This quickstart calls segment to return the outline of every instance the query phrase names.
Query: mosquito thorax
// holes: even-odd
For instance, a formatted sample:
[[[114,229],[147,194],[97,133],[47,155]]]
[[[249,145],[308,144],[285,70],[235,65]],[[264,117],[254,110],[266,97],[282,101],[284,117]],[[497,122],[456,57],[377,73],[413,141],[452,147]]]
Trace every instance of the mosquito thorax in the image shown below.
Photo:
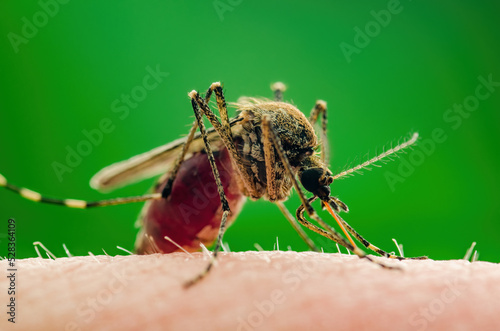
[[[264,99],[246,98],[241,98],[236,105],[241,115],[244,119],[241,124],[246,131],[250,134],[254,133],[256,128],[260,127],[261,120],[264,115],[270,116],[274,128],[280,139],[282,145],[286,152],[293,152],[297,150],[312,148],[318,146],[318,140],[313,127],[302,112],[293,105],[285,102],[277,102]]]

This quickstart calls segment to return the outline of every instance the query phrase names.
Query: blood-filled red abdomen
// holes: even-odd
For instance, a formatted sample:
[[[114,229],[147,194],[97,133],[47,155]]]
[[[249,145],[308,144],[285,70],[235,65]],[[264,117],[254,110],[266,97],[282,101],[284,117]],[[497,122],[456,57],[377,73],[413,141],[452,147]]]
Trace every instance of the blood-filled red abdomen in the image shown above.
[[[148,202],[145,206],[141,215],[142,219],[142,228],[137,238],[136,249],[139,254],[147,254],[159,252],[168,253],[181,250],[163,237],[167,236],[188,251],[195,251],[200,250],[200,242],[207,246],[213,243],[217,237],[222,215],[222,208],[217,188],[207,155],[203,152],[199,152],[183,162],[175,179],[170,196],[166,199]],[[228,225],[237,215],[241,209],[245,198],[240,192],[236,179],[237,174],[234,172],[228,152],[224,147],[217,152],[213,152],[224,189],[231,211],[228,220]],[[165,179],[155,192],[161,192],[166,183]]]

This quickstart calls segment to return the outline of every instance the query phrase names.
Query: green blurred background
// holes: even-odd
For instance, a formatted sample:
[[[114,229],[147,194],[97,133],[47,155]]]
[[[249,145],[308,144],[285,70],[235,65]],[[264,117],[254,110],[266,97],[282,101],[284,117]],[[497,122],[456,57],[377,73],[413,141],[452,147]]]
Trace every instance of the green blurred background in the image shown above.
[[[193,115],[186,93],[194,88],[203,91],[214,81],[223,82],[228,102],[244,95],[271,97],[270,83],[280,80],[289,85],[285,97],[308,114],[317,99],[328,100],[330,121],[328,126],[333,172],[340,171],[350,163],[416,130],[427,143],[437,127],[448,137],[425,155],[420,147],[379,169],[333,183],[333,193],[347,203],[351,210],[344,218],[370,241],[389,251],[395,250],[392,237],[404,244],[406,255],[427,255],[435,259],[461,258],[474,240],[481,260],[500,262],[499,173],[500,90],[480,90],[490,95],[480,100],[475,111],[465,111],[462,123],[443,119],[448,109],[467,100],[473,103],[479,75],[500,83],[500,28],[497,2],[443,1],[432,3],[417,1],[357,1],[354,5],[343,1],[303,2],[231,1],[223,0],[182,3],[161,1],[77,2],[46,6],[36,2],[3,2],[0,6],[1,27],[0,172],[11,182],[52,196],[93,200],[142,194],[152,185],[152,179],[105,195],[94,191],[87,184],[91,176],[103,167],[165,143],[186,134]],[[0,255],[5,256],[7,221],[11,216],[17,220],[17,251],[19,259],[36,256],[32,243],[39,240],[58,256],[64,256],[63,242],[74,255],[102,254],[102,248],[111,255],[123,254],[116,245],[132,250],[137,230],[133,226],[142,204],[135,204],[88,210],[77,210],[30,202],[3,189],[0,193]],[[305,246],[274,205],[266,201],[248,202],[224,239],[233,251],[254,250],[254,242],[270,251],[279,237],[280,249],[306,250]],[[114,126],[82,161],[59,180],[52,162],[64,163],[70,149],[87,139],[83,132],[98,129],[102,118],[109,118]],[[113,102],[142,84],[148,66],[170,74],[123,118],[111,109]],[[299,203],[295,194],[285,203],[293,213]],[[335,246],[324,240],[318,241],[327,252],[336,252]],[[342,47],[357,47],[351,55],[343,53]],[[28,28],[31,23],[39,25],[36,33]],[[358,31],[368,29],[368,37],[359,36]],[[391,175],[399,176],[396,183],[387,181]],[[405,162],[415,169],[403,170]],[[43,14],[44,6],[52,15]]]

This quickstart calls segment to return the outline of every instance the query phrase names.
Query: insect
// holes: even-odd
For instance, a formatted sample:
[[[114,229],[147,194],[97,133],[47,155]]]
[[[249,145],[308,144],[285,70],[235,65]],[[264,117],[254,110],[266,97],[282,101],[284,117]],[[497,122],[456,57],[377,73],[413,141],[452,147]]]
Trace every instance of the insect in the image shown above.
[[[340,217],[339,213],[348,211],[347,205],[337,198],[331,195],[330,186],[334,180],[362,169],[404,149],[416,142],[418,134],[414,133],[410,139],[355,167],[335,175],[329,170],[326,150],[327,112],[326,101],[317,101],[308,118],[293,105],[282,101],[285,85],[277,82],[272,85],[274,100],[251,98],[241,98],[235,105],[238,114],[230,120],[221,84],[217,82],[211,85],[203,98],[195,89],[188,94],[196,118],[187,136],[124,161],[113,164],[99,171],[91,180],[91,186],[96,189],[107,191],[163,173],[152,192],[146,195],[89,202],[84,200],[47,198],[36,192],[10,184],[1,174],[0,185],[30,200],[61,205],[74,208],[86,208],[147,201],[139,217],[141,228],[136,241],[136,249],[139,254],[168,253],[181,250],[196,251],[200,249],[200,244],[209,245],[215,243],[211,260],[200,274],[186,283],[188,287],[208,275],[220,250],[225,229],[232,223],[242,207],[246,197],[256,200],[262,198],[275,203],[286,218],[311,250],[319,251],[301,225],[345,247],[361,258],[367,259],[384,267],[389,266],[375,260],[359,248],[348,234],[353,236],[367,248],[385,257],[397,259],[407,259],[386,252],[368,242]],[[317,198],[333,216],[346,236],[347,240],[330,225],[320,218],[311,205]],[[291,193],[292,187],[296,190],[301,201],[294,218],[282,203]],[[209,101],[214,94],[220,118],[210,108]],[[321,123],[320,140],[315,132],[314,125]],[[207,118],[213,127],[208,129],[204,126],[203,117]],[[307,198],[301,186],[313,197]],[[305,218],[305,212],[316,224]]]

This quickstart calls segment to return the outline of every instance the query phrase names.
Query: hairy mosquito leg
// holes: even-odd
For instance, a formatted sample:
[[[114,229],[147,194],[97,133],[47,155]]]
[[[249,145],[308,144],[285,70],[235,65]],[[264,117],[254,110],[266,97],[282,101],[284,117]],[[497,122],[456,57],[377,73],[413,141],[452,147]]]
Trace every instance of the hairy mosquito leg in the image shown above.
[[[319,228],[310,222],[306,220],[303,214],[306,209],[305,205],[300,205],[296,212],[296,216],[299,222],[305,226],[318,233],[324,236],[325,236],[324,232],[328,234],[327,238],[331,239],[345,247],[360,257],[364,257],[366,254],[357,247],[354,242],[349,242],[341,236],[342,235],[338,232],[328,224],[326,223],[316,214],[311,217],[320,224],[324,229]],[[307,200],[309,207],[313,201],[317,199],[315,195]],[[321,232],[318,232],[317,229],[321,229]]]
[[[353,244],[351,244],[346,241],[329,225],[320,218],[312,207],[310,202],[317,198],[317,196],[307,200],[297,181],[293,172],[289,161],[285,154],[281,143],[271,124],[269,116],[262,116],[262,131],[264,136],[269,137],[274,144],[274,146],[280,158],[289,177],[290,177],[302,203],[297,212],[297,217],[299,217],[299,210],[304,209],[308,214],[312,218],[325,228],[325,230],[321,229],[321,230],[329,234],[330,239],[336,238],[340,243],[362,258],[366,254]],[[299,221],[300,222],[308,223],[305,226],[313,225],[302,217]],[[319,234],[324,235],[323,232],[318,232]],[[317,227],[313,226],[315,230]]]
[[[262,121],[261,125],[263,134],[268,136],[272,141],[273,145],[281,160],[287,174],[291,180],[296,190],[303,205],[305,206],[308,213],[315,213],[314,209],[308,203],[306,198],[303,192],[298,183],[289,161],[285,153],[280,140],[278,136],[272,127],[270,117],[266,115],[262,117]]]
[[[334,230],[332,231],[326,231],[306,220],[303,214],[305,209],[302,204],[297,210],[296,214],[297,218],[301,224],[313,231],[341,245],[356,254],[359,258],[363,258],[368,260],[384,268],[391,269],[400,269],[396,266],[387,265],[374,259],[361,250],[356,246],[354,246],[343,238],[340,234]],[[314,197],[310,199],[314,199]]]
[[[337,216],[344,225],[349,233],[350,233],[360,242],[367,248],[377,253],[382,256],[393,259],[404,260],[419,260],[428,259],[428,258],[424,256],[418,257],[404,257],[398,256],[388,253],[372,244],[362,237],[359,233],[355,231],[353,227],[351,226],[336,213]]]
[[[279,138],[271,124],[269,116],[266,115],[262,117],[262,131],[264,136],[269,138],[274,145],[274,147],[280,158],[288,175],[292,182],[298,194],[301,201],[309,216],[318,222],[324,227],[330,230],[334,231],[331,227],[322,220],[319,217],[304,194],[298,183],[289,161],[282,146],[281,142]]]
[[[211,260],[203,272],[193,279],[185,283],[185,287],[192,286],[206,276],[213,266],[221,247],[223,237],[226,227],[227,218],[230,212],[230,207],[225,195],[223,187],[210,144],[203,121],[202,114],[199,107],[196,98],[200,96],[197,92],[193,91],[188,94],[190,95],[192,107],[193,108],[198,126],[205,145],[205,149],[209,160],[218,190],[218,192],[222,206],[223,213],[216,242]]]
[[[214,249],[213,254],[208,264],[204,270],[194,278],[184,283],[184,287],[188,288],[193,285],[194,285],[205,277],[209,273],[213,266],[216,260],[218,253],[220,250],[222,243],[223,236],[226,228],[226,222],[228,215],[230,211],[228,210],[224,210],[222,217],[220,226],[217,240]]]
[[[302,190],[299,185],[288,159],[283,148],[280,140],[274,129],[271,124],[269,116],[266,115],[262,117],[262,129],[263,135],[269,137],[273,143],[274,147],[280,158],[288,175],[291,180],[308,215],[316,221],[328,231],[332,233],[336,232],[333,228],[322,220],[317,214],[311,205],[309,201],[305,196]]]
[[[262,138],[263,142],[264,156],[266,169],[267,191],[269,200],[276,203],[276,204],[286,218],[299,235],[309,247],[313,251],[319,252],[319,249],[300,226],[285,206],[282,201],[277,201],[277,194],[275,165],[276,164],[273,139],[270,135],[270,130],[266,128],[263,132]],[[272,88],[275,92],[275,99],[281,98],[281,92],[285,90],[285,86],[279,82],[272,85]]]
[[[355,242],[350,243],[343,238],[337,231],[319,217],[311,205],[311,201],[317,200],[317,196],[307,199],[299,186],[287,157],[286,156],[280,141],[271,124],[269,116],[263,116],[262,121],[262,131],[270,136],[274,144],[274,146],[285,168],[287,173],[291,179],[296,190],[297,191],[302,202],[301,206],[297,210],[296,215],[299,222],[313,231],[334,241],[342,245],[361,258],[365,258],[385,268],[395,268],[379,262],[368,256],[353,243]],[[303,211],[306,211],[310,217],[320,224],[324,229],[318,227],[306,220],[303,216]]]
[[[209,101],[213,93],[215,93],[217,105],[221,119],[220,123],[224,131],[231,136],[230,122],[227,110],[227,106],[223,92],[220,82],[214,82],[208,89],[205,95],[204,102],[208,107]]]
[[[273,91],[274,95],[274,100],[280,102],[283,100],[283,92],[287,91],[286,90],[286,85],[281,82],[277,82],[271,85],[271,90]]]
[[[166,184],[162,191],[162,196],[166,199],[170,195],[172,188],[174,182],[177,176],[177,174],[184,160],[186,154],[190,145],[193,140],[196,131],[198,126],[197,122],[195,121],[192,126],[189,133],[186,141],[183,145],[181,152],[175,161],[174,167],[170,173]]]
[[[307,245],[311,251],[320,252],[322,252],[321,251],[312,240],[300,226],[296,219],[293,216],[288,210],[284,204],[283,202],[279,201],[275,202],[275,203],[278,207],[285,217],[289,222],[302,239]]]
[[[37,202],[59,205],[71,208],[85,209],[95,207],[102,207],[106,206],[139,202],[162,199],[161,193],[148,194],[140,196],[116,198],[96,201],[91,201],[72,199],[55,199],[46,197],[39,193],[26,188],[22,188],[9,183],[4,176],[0,175],[0,187],[2,186],[9,190],[18,194],[26,199]]]
[[[262,130],[262,141],[263,145],[264,157],[266,171],[266,175],[267,193],[269,201],[273,202],[277,201],[278,189],[276,179],[276,164],[275,153],[273,145],[273,140],[270,136],[270,130]]]
[[[203,115],[205,115],[221,138],[221,139],[228,151],[235,166],[235,170],[244,184],[246,190],[245,195],[256,198],[260,198],[253,179],[248,173],[244,162],[242,158],[239,154],[234,143],[230,127],[230,123],[226,123],[227,115],[226,102],[222,99],[223,97],[222,88],[220,88],[220,83],[216,82],[211,85],[211,89],[214,90],[217,100],[217,104],[221,107],[219,110],[223,123],[221,123],[217,117],[212,111],[204,100],[200,96],[198,92],[193,90],[190,94],[197,104]]]
[[[309,122],[314,126],[318,120],[321,114],[321,132],[320,136],[321,148],[321,158],[324,163],[327,164],[329,163],[329,149],[327,135],[327,106],[326,102],[322,100],[318,100],[312,110],[309,118]]]
[[[166,198],[170,195],[173,183],[175,179],[189,147],[193,139],[198,126],[196,119],[191,128],[186,141],[183,146],[181,154],[179,155],[171,172],[168,180],[162,192],[162,197]],[[213,83],[207,91],[204,101],[208,105],[212,94],[215,89],[217,94],[222,93],[222,90],[220,84]],[[229,124],[229,119],[226,110],[225,114],[225,118]],[[224,108],[225,106],[225,100],[224,103]]]

